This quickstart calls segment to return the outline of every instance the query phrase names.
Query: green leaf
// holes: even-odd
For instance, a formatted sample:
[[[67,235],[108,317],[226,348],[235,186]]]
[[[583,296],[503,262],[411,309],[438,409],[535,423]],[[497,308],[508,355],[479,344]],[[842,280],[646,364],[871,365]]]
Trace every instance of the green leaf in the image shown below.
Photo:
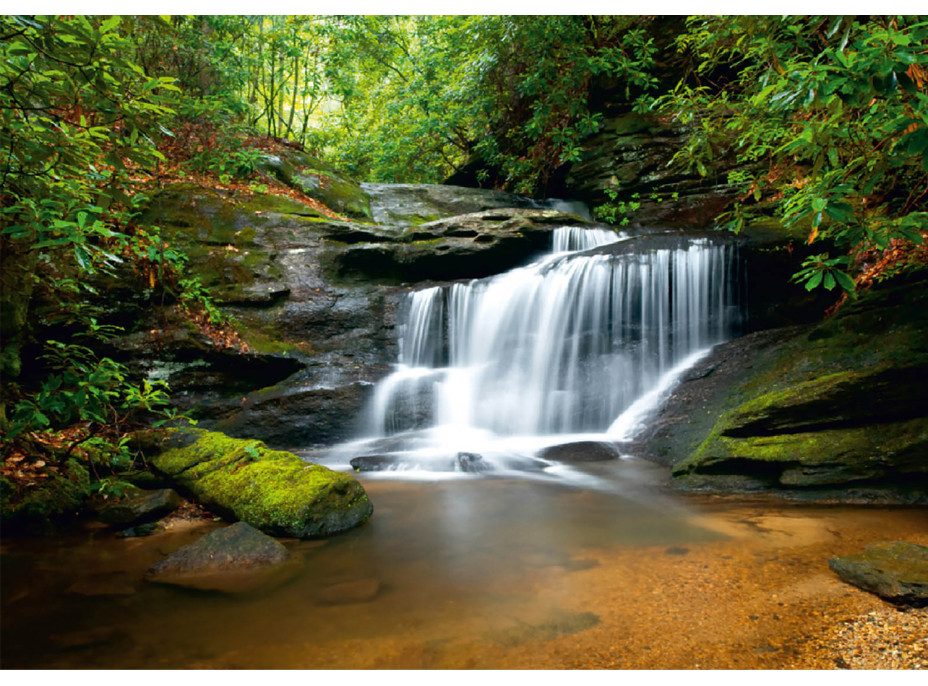
[[[851,293],[855,291],[855,284],[853,279],[845,272],[838,270],[833,270],[832,273],[840,286],[847,292]]]
[[[810,291],[817,287],[822,281],[823,277],[823,272],[819,271],[815,272],[805,285],[806,290]]]

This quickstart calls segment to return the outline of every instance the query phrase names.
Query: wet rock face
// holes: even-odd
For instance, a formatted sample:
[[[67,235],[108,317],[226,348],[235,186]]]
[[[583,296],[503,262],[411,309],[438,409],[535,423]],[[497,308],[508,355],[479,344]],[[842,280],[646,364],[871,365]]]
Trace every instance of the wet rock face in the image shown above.
[[[777,489],[798,497],[836,500],[873,499],[907,502],[928,501],[928,393],[923,382],[928,369],[928,299],[923,280],[877,289],[843,306],[836,316],[817,326],[759,333],[721,345],[702,365],[713,370],[708,374],[692,373],[678,387],[642,440],[650,457],[671,464],[680,484],[693,488],[720,488],[726,490]]]
[[[892,603],[920,606],[928,605],[928,547],[906,542],[894,542],[868,546],[865,552],[860,554],[829,559],[829,566],[843,581],[875,594]]]
[[[725,181],[725,169],[712,176],[704,178],[695,173],[683,173],[669,164],[689,134],[683,127],[670,125],[630,112],[606,120],[602,132],[584,142],[584,152],[579,161],[570,166],[565,183],[571,195],[587,202],[591,207],[614,202],[606,192],[618,193],[616,201],[635,202],[640,206],[626,215],[631,222],[646,225],[698,228],[711,228],[717,216],[734,197],[732,190]]]
[[[500,273],[524,263],[549,248],[553,229],[559,226],[585,224],[584,220],[578,216],[554,210],[532,209],[501,209],[474,213],[430,222],[406,231],[392,240],[358,243],[332,250],[329,257],[336,274],[341,277],[406,282],[484,277]]]

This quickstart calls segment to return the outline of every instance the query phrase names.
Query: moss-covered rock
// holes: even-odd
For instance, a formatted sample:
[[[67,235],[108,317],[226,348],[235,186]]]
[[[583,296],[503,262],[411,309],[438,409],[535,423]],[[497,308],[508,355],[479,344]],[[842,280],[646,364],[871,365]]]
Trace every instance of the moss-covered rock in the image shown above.
[[[302,538],[329,535],[361,524],[371,515],[373,508],[362,486],[350,475],[305,462],[290,452],[269,450],[261,441],[233,439],[222,434],[196,429],[171,429],[162,433],[152,432],[138,437],[138,446],[149,451],[151,465],[208,508],[246,522],[268,534],[294,536]]]
[[[330,209],[340,214],[356,219],[372,220],[372,214],[370,200],[367,194],[358,183],[338,172],[328,164],[304,152],[293,150],[289,150],[277,155],[266,155],[262,160],[261,169],[291,187],[299,190],[317,200]]]
[[[72,517],[80,511],[89,496],[91,479],[88,469],[75,459],[70,458],[57,473],[50,473],[48,478],[29,486],[19,486],[0,476],[0,519],[5,529],[23,529],[30,532],[42,533],[58,521]]]
[[[765,334],[724,345],[704,363],[706,373],[696,373],[679,386],[647,440],[656,457],[673,463],[673,474],[688,486],[733,489],[771,487],[812,496],[818,490],[834,500],[838,488],[894,492],[893,498],[909,502],[928,498],[928,386],[928,296],[923,279],[877,289],[845,305],[834,317],[815,327],[796,328],[781,335]]]

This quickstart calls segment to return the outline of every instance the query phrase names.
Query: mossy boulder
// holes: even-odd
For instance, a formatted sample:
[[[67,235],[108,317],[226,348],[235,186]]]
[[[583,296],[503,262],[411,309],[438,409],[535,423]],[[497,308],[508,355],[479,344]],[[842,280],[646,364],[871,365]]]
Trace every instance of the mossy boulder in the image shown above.
[[[303,538],[329,535],[361,524],[370,517],[373,508],[362,486],[349,474],[332,471],[322,466],[308,463],[289,452],[271,450],[260,441],[235,439],[222,434],[198,429],[170,429],[163,432],[150,432],[137,437],[137,445],[150,454],[150,464],[209,509],[245,522],[269,534]]]
[[[51,528],[55,523],[72,517],[81,510],[89,497],[91,478],[88,469],[75,459],[71,458],[55,473],[50,473],[48,478],[28,486],[16,484],[0,476],[0,520],[5,530],[24,530],[31,533],[41,533]]]
[[[260,169],[272,175],[285,184],[301,191],[308,196],[317,200],[330,209],[338,213],[355,219],[372,220],[371,202],[367,194],[357,182],[338,172],[334,168],[320,160],[302,151],[289,150],[277,155],[265,155],[261,162]]]
[[[917,503],[928,498],[928,386],[928,293],[924,276],[876,289],[844,305],[835,316],[814,327],[795,327],[782,333],[762,332],[722,346],[701,364],[707,373],[694,373],[680,384],[644,440],[655,459],[670,462],[679,483],[688,487],[734,489],[772,488],[796,495],[840,500],[865,491],[878,498]]]

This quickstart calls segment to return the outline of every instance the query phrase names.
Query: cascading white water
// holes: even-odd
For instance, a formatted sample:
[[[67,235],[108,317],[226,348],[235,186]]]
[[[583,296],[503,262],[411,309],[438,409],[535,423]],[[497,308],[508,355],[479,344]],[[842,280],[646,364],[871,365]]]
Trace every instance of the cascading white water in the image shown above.
[[[669,383],[667,374],[696,353],[728,338],[738,315],[734,282],[734,247],[699,238],[681,246],[640,251],[592,249],[629,238],[611,231],[565,227],[554,231],[553,253],[531,264],[494,277],[416,291],[409,296],[407,313],[400,326],[399,361],[395,372],[378,385],[370,411],[369,433],[376,438],[429,428],[430,446],[444,445],[444,453],[474,450],[473,440],[479,436],[480,450],[486,450],[486,438],[613,432],[616,438],[627,440],[631,423],[617,419],[629,408],[639,414],[648,395],[659,394]]]

